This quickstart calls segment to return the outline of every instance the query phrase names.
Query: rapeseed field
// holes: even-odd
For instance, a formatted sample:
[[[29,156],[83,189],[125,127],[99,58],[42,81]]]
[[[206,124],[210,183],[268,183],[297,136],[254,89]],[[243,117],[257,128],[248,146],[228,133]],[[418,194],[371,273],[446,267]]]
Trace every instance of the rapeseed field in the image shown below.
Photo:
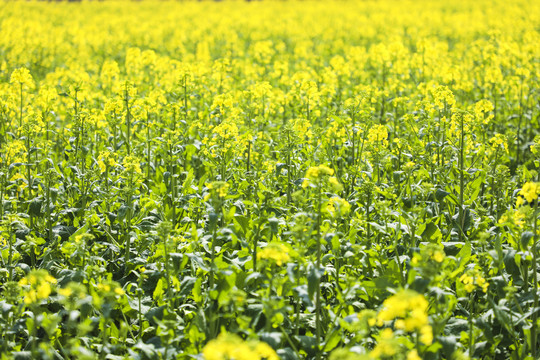
[[[222,360],[328,359],[335,360],[540,359],[538,230],[540,182],[540,2],[531,0],[367,1],[157,2],[1,2],[0,9],[0,359],[177,359]]]

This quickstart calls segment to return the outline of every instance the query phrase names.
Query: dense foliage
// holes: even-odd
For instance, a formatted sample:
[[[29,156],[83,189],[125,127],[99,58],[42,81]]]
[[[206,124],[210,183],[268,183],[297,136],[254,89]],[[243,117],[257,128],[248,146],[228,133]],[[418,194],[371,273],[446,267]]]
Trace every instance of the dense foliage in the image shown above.
[[[539,357],[538,210],[540,151],[540,3],[535,1],[384,1],[352,2],[210,2],[0,3],[0,348],[2,359],[323,359],[534,359]]]

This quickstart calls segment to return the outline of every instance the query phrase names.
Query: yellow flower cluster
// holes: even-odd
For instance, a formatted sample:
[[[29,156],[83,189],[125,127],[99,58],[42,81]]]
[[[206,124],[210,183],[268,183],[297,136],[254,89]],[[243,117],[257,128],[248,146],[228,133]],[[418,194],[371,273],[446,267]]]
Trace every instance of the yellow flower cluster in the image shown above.
[[[237,124],[235,121],[228,119],[223,121],[218,125],[211,128],[212,132],[210,136],[203,139],[203,143],[207,146],[207,151],[210,156],[215,157],[222,157],[226,155],[232,156],[236,156],[242,153],[248,145],[248,134],[241,134]]]
[[[399,353],[403,351],[401,343],[399,337],[395,336],[394,332],[389,328],[384,328],[379,335],[377,343],[373,350],[369,352],[368,357],[370,359],[374,359],[376,360],[386,358],[393,358]],[[407,353],[406,360],[421,360],[416,349],[413,349]]]
[[[435,251],[432,255],[432,259],[439,263],[442,263],[440,262],[444,261],[445,255],[443,251]]]
[[[311,130],[312,126],[312,125],[309,120],[302,118],[298,118],[300,119],[295,119],[293,122],[293,128],[300,140],[307,140],[311,139],[313,135]]]
[[[536,135],[538,136],[535,136],[534,141],[530,148],[532,153],[537,157],[539,157],[540,155],[540,135]]]
[[[124,104],[121,98],[113,98],[107,100],[104,105],[104,113],[105,115],[114,116],[112,117],[117,116],[123,113],[124,108]]]
[[[5,160],[6,164],[9,165],[15,162],[24,162],[24,154],[23,154],[26,150],[26,148],[23,140],[16,139],[7,143],[5,150],[5,158],[0,156],[0,161]]]
[[[520,206],[524,204],[523,199],[524,199],[529,203],[530,203],[537,199],[539,194],[540,194],[540,187],[538,183],[532,182],[526,182],[521,189],[518,194],[519,195],[523,197],[518,197],[517,202],[517,206]]]
[[[451,90],[446,86],[438,86],[432,91],[433,96],[433,100],[436,106],[440,109],[451,108],[456,103],[455,98]]]
[[[329,139],[334,139],[334,140],[342,142],[346,140],[347,138],[346,128],[341,123],[336,121],[332,121],[326,128],[326,134]]]
[[[29,88],[33,88],[34,86],[34,81],[32,76],[27,68],[17,68],[19,69],[15,69],[11,75],[10,82],[17,85]]]
[[[280,266],[288,262],[291,258],[289,254],[289,249],[286,245],[279,243],[269,243],[265,248],[257,252],[257,259],[262,259],[272,261],[276,263],[276,265]]]
[[[481,289],[485,293],[488,291],[489,284],[477,268],[468,270],[459,278],[460,282],[464,285],[465,290],[469,293],[473,292],[476,289]]]
[[[43,269],[34,270],[25,277],[19,281],[19,285],[24,286],[24,303],[28,305],[37,303],[40,301],[48,298],[52,291],[52,287],[57,283],[56,279],[50,275],[47,271]]]
[[[224,198],[227,196],[230,185],[229,183],[222,181],[215,181],[208,184],[207,183],[207,187],[210,191],[210,193],[205,200],[207,200],[210,196],[210,194],[215,194],[220,198]]]
[[[331,176],[335,173],[333,169],[325,165],[318,165],[320,166],[311,167],[306,171],[305,178],[302,184],[302,188],[307,188],[310,184],[313,185],[319,184],[324,176]]]
[[[207,343],[202,352],[205,360],[223,360],[227,359],[236,360],[279,360],[279,358],[275,351],[266,343],[257,341],[244,341],[237,335],[225,333],[221,333],[217,338]]]
[[[525,224],[525,222],[526,214],[519,210],[509,210],[501,216],[498,223],[504,226],[509,225],[518,226],[516,227],[522,228]],[[519,197],[518,198],[518,202],[523,202],[523,198]],[[520,205],[522,204],[518,204],[518,206]]]
[[[418,332],[420,337],[420,341],[429,346],[433,340],[432,328],[429,324],[428,311],[429,304],[423,295],[419,294],[412,290],[404,289],[385,300],[382,308],[377,317],[377,325],[382,326],[385,322],[395,320],[394,325],[396,329],[403,330],[407,332]]]
[[[388,131],[386,127],[387,126],[382,125],[378,124],[380,125],[376,125],[369,129],[367,137],[367,142],[375,147],[388,145]]]
[[[107,151],[103,151],[99,154],[98,167],[99,167],[101,172],[104,173],[107,169],[108,168],[113,167],[118,165],[118,164],[115,159],[115,155],[109,151],[105,150]],[[139,166],[139,171],[140,169],[140,164]]]
[[[73,282],[69,282],[65,287],[57,290],[57,293],[65,298],[64,301],[68,298],[72,298],[73,300],[82,299],[87,295],[87,290],[85,285],[80,283]]]
[[[113,293],[116,295],[123,295],[124,293],[123,289],[120,287],[115,283],[98,283],[96,286],[97,290],[104,293]]]
[[[334,217],[343,216],[347,214],[350,210],[351,206],[346,200],[336,196],[329,199],[326,210],[330,213],[330,215]]]
[[[508,153],[508,142],[506,136],[502,134],[495,134],[489,141],[493,149],[492,153],[497,151],[495,150],[502,149],[504,153]]]
[[[97,307],[100,307],[104,304],[113,304],[117,302],[125,293],[124,291],[118,282],[107,279],[102,280],[97,282],[92,279],[89,289],[93,304]]]
[[[494,109],[494,106],[492,102],[488,100],[484,99],[483,99],[479,101],[474,105],[474,112],[477,118],[485,125],[489,123],[494,117],[495,116],[491,113]]]
[[[133,155],[128,155],[122,160],[122,165],[127,173],[133,174],[137,174],[141,175],[142,171],[140,165],[140,159],[137,157]]]
[[[404,164],[404,169],[407,171],[411,171],[414,167],[416,164],[416,163],[412,161],[408,161],[408,162]]]
[[[381,331],[379,337],[378,342],[374,349],[369,353],[369,357],[373,359],[379,359],[385,357],[391,357],[395,355],[399,350],[399,344],[398,339],[394,337],[394,333],[391,328],[386,328]]]

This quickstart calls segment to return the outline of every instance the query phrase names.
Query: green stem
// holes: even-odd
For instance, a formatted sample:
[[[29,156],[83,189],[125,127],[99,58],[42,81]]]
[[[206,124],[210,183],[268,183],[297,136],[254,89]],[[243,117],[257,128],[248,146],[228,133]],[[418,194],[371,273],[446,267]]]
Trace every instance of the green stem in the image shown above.
[[[13,268],[12,264],[13,260],[13,245],[14,241],[12,232],[10,232],[9,237],[9,254],[8,258],[9,276],[9,280],[12,281],[13,281]]]
[[[320,278],[317,276],[316,308],[316,342],[317,360],[321,359],[320,345],[321,339],[321,299],[320,282]],[[321,199],[322,193],[321,184],[319,184],[317,190],[318,191],[317,198],[317,220],[316,225],[317,237],[317,250],[316,271],[318,272],[321,265],[321,233],[320,229],[321,225]]]
[[[20,104],[19,123],[19,134],[23,133],[22,132],[23,120],[23,85],[21,82],[20,87]]]
[[[128,189],[127,198],[127,212],[125,240],[125,261],[126,269],[130,258],[131,239],[130,236],[131,225],[132,209],[131,210],[132,204],[132,189],[133,185],[132,180],[133,175],[131,172],[129,175]]]
[[[183,85],[184,91],[184,106],[185,120],[187,123],[188,115],[188,106],[187,87],[187,75],[188,77],[187,73],[184,77],[184,87]]]
[[[464,234],[463,230],[464,222],[464,208],[463,210],[464,202],[464,146],[465,148],[464,140],[465,136],[464,129],[464,120],[462,115],[460,119],[460,128],[461,132],[460,139],[460,158],[459,162],[460,180],[460,185],[459,208],[459,241],[461,242]]]
[[[287,160],[286,158],[287,164],[287,202],[288,206],[290,204],[292,200],[291,191],[291,156],[290,157],[291,148],[290,133],[288,130],[287,135]]]
[[[473,318],[474,314],[473,309],[474,305],[473,296],[471,293],[469,300],[469,357],[473,358]]]
[[[147,114],[147,130],[146,134],[147,140],[146,138],[147,146],[147,181],[150,181],[150,171],[151,157],[150,138],[150,117],[148,111]]]
[[[215,279],[214,278],[214,270],[215,250],[215,245],[217,224],[218,223],[214,224],[214,227],[212,235],[211,250],[210,275],[209,273],[209,287],[211,291],[213,287]]]
[[[47,205],[46,203],[47,220],[48,238],[50,244],[52,242],[53,234],[52,223],[51,208],[50,204],[51,198],[51,192],[50,188],[51,184],[50,175],[48,176],[47,185],[47,190],[46,197]]]
[[[31,162],[30,135],[28,131],[27,136],[26,144],[27,150],[27,157],[26,162],[27,162],[26,166],[27,172],[28,192],[29,196],[28,201],[29,201],[28,210],[30,217],[30,226],[31,230],[33,228],[34,218],[33,214],[30,211],[31,204],[33,197],[32,190],[33,184],[30,161]]]
[[[126,137],[126,142],[128,156],[131,152],[130,139],[130,126],[131,128],[130,113],[129,101],[128,86],[126,82],[125,87],[125,93],[126,113],[126,124],[127,128]]]
[[[144,329],[143,328],[142,309],[142,299],[141,301],[142,295],[142,290],[140,289],[137,290],[138,298],[138,310],[139,329],[138,338],[141,339],[142,337],[143,331]]]
[[[532,250],[533,254],[533,265],[532,263],[533,275],[534,298],[533,305],[532,322],[531,335],[531,342],[532,358],[535,359],[537,358],[537,316],[538,318],[537,311],[539,299],[538,293],[537,260],[537,240],[538,236],[537,227],[537,219],[538,199],[534,206],[534,223],[533,230],[534,228],[533,246]]]
[[[171,298],[171,283],[170,279],[171,279],[170,275],[169,266],[169,256],[167,240],[168,242],[168,236],[166,236],[162,239],[163,241],[165,257],[165,268],[167,284],[167,297],[169,301]]]

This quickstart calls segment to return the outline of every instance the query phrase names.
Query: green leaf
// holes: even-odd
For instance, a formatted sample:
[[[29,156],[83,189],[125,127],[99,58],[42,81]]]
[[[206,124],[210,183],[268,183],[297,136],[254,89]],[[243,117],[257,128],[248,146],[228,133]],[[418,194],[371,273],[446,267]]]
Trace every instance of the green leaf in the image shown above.
[[[151,326],[156,326],[157,324],[156,320],[160,321],[161,320],[163,319],[164,314],[165,306],[160,306],[158,307],[150,309],[145,315],[144,315],[147,320],[153,325]]]
[[[41,207],[42,209],[43,199],[40,197],[36,197],[38,198],[33,199],[30,203],[28,211],[28,214],[32,216],[40,216],[41,214]]]
[[[324,345],[323,351],[328,352],[332,350],[339,344],[341,340],[341,336],[340,332],[334,329],[334,330],[329,333],[326,337]]]
[[[457,269],[451,274],[451,277],[455,277],[461,273],[464,269],[470,258],[471,257],[472,249],[470,242],[466,242],[465,244],[457,255],[456,257],[459,261]]]
[[[262,332],[264,333],[259,333],[260,340],[265,342],[269,344],[272,348],[276,349],[280,347],[282,340],[283,334],[280,332]]]
[[[474,202],[478,197],[482,187],[482,185],[485,181],[485,177],[486,175],[484,171],[482,171],[480,175],[473,181],[468,185],[468,190],[470,193],[469,198],[468,196],[467,202],[470,203]]]
[[[435,196],[438,201],[439,201],[443,200],[446,196],[450,195],[450,193],[445,191],[441,189],[437,189],[435,193]]]
[[[307,276],[308,284],[308,295],[310,299],[314,299],[314,295],[318,288],[320,283],[321,273],[316,267],[314,264],[310,264],[309,268],[308,269],[308,278]]]
[[[157,283],[155,289],[153,293],[153,298],[159,303],[162,301],[164,293],[164,288],[163,290],[164,284],[164,279],[162,278],[160,278]]]
[[[430,222],[425,225],[425,228],[421,235],[423,239],[427,241],[432,239],[436,233],[438,236],[436,237],[442,236],[438,227],[432,222]]]
[[[531,240],[534,236],[534,234],[532,232],[528,231],[524,231],[521,236],[520,242],[523,250],[528,250],[531,242]]]

